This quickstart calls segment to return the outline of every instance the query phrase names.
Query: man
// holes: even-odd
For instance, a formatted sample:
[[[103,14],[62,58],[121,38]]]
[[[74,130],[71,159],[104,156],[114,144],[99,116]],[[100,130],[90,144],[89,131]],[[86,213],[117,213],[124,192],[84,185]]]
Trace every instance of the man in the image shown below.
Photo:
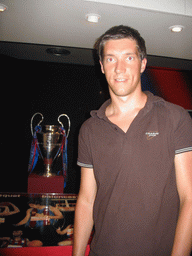
[[[73,256],[83,256],[93,225],[96,229],[91,246],[90,256],[167,256],[190,255],[192,243],[192,122],[190,117],[184,109],[168,102],[148,92],[144,93],[141,89],[141,74],[145,70],[147,61],[145,43],[139,32],[127,26],[118,26],[110,29],[98,39],[95,45],[99,52],[101,68],[107,79],[111,99],[104,103],[99,110],[91,112],[91,117],[82,125],[79,136],[79,145],[78,164],[81,168],[81,182],[79,195],[76,207]]]

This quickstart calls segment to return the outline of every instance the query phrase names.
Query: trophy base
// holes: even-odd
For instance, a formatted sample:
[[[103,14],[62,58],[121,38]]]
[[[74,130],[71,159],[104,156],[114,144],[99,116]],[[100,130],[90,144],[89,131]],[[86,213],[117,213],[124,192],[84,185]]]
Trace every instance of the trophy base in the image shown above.
[[[53,176],[49,177],[45,176],[40,176],[36,174],[30,174],[28,178],[28,193],[64,193],[64,177],[62,176]]]
[[[53,159],[44,159],[44,166],[45,166],[44,170],[42,174],[38,174],[44,177],[48,177],[47,178],[56,176],[56,174],[52,172],[52,170],[51,166],[53,161],[51,160]]]
[[[43,173],[41,176],[49,178],[50,177],[55,177],[56,175],[57,174],[49,173]]]

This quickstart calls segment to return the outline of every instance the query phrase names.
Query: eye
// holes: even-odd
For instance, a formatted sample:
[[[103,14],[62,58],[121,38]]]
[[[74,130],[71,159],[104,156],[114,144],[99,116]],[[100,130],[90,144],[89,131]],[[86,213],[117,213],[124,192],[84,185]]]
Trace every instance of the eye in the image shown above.
[[[114,62],[114,59],[112,57],[108,57],[110,58],[107,58],[107,62]]]
[[[129,61],[131,61],[135,58],[133,56],[129,56],[127,59]]]

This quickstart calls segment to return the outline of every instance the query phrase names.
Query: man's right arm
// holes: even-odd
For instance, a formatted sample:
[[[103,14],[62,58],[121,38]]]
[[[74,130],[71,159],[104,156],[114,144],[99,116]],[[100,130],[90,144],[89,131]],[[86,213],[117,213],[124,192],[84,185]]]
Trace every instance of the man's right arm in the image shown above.
[[[87,245],[93,226],[93,207],[95,199],[97,189],[96,182],[93,170],[94,169],[81,167],[81,180],[80,189],[77,202],[76,205],[75,213],[74,234],[73,256],[84,256]]]

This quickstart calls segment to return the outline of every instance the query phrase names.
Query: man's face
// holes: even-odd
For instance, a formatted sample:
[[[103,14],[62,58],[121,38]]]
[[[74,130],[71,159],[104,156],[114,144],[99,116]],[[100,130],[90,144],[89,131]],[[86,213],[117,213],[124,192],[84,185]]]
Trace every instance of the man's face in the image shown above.
[[[104,53],[103,62],[100,62],[102,71],[105,75],[109,86],[109,91],[112,97],[112,94],[122,97],[127,96],[136,91],[141,89],[141,74],[145,69],[147,61],[145,58],[141,61],[138,50],[135,40],[128,39],[109,40],[105,44],[104,49]]]

